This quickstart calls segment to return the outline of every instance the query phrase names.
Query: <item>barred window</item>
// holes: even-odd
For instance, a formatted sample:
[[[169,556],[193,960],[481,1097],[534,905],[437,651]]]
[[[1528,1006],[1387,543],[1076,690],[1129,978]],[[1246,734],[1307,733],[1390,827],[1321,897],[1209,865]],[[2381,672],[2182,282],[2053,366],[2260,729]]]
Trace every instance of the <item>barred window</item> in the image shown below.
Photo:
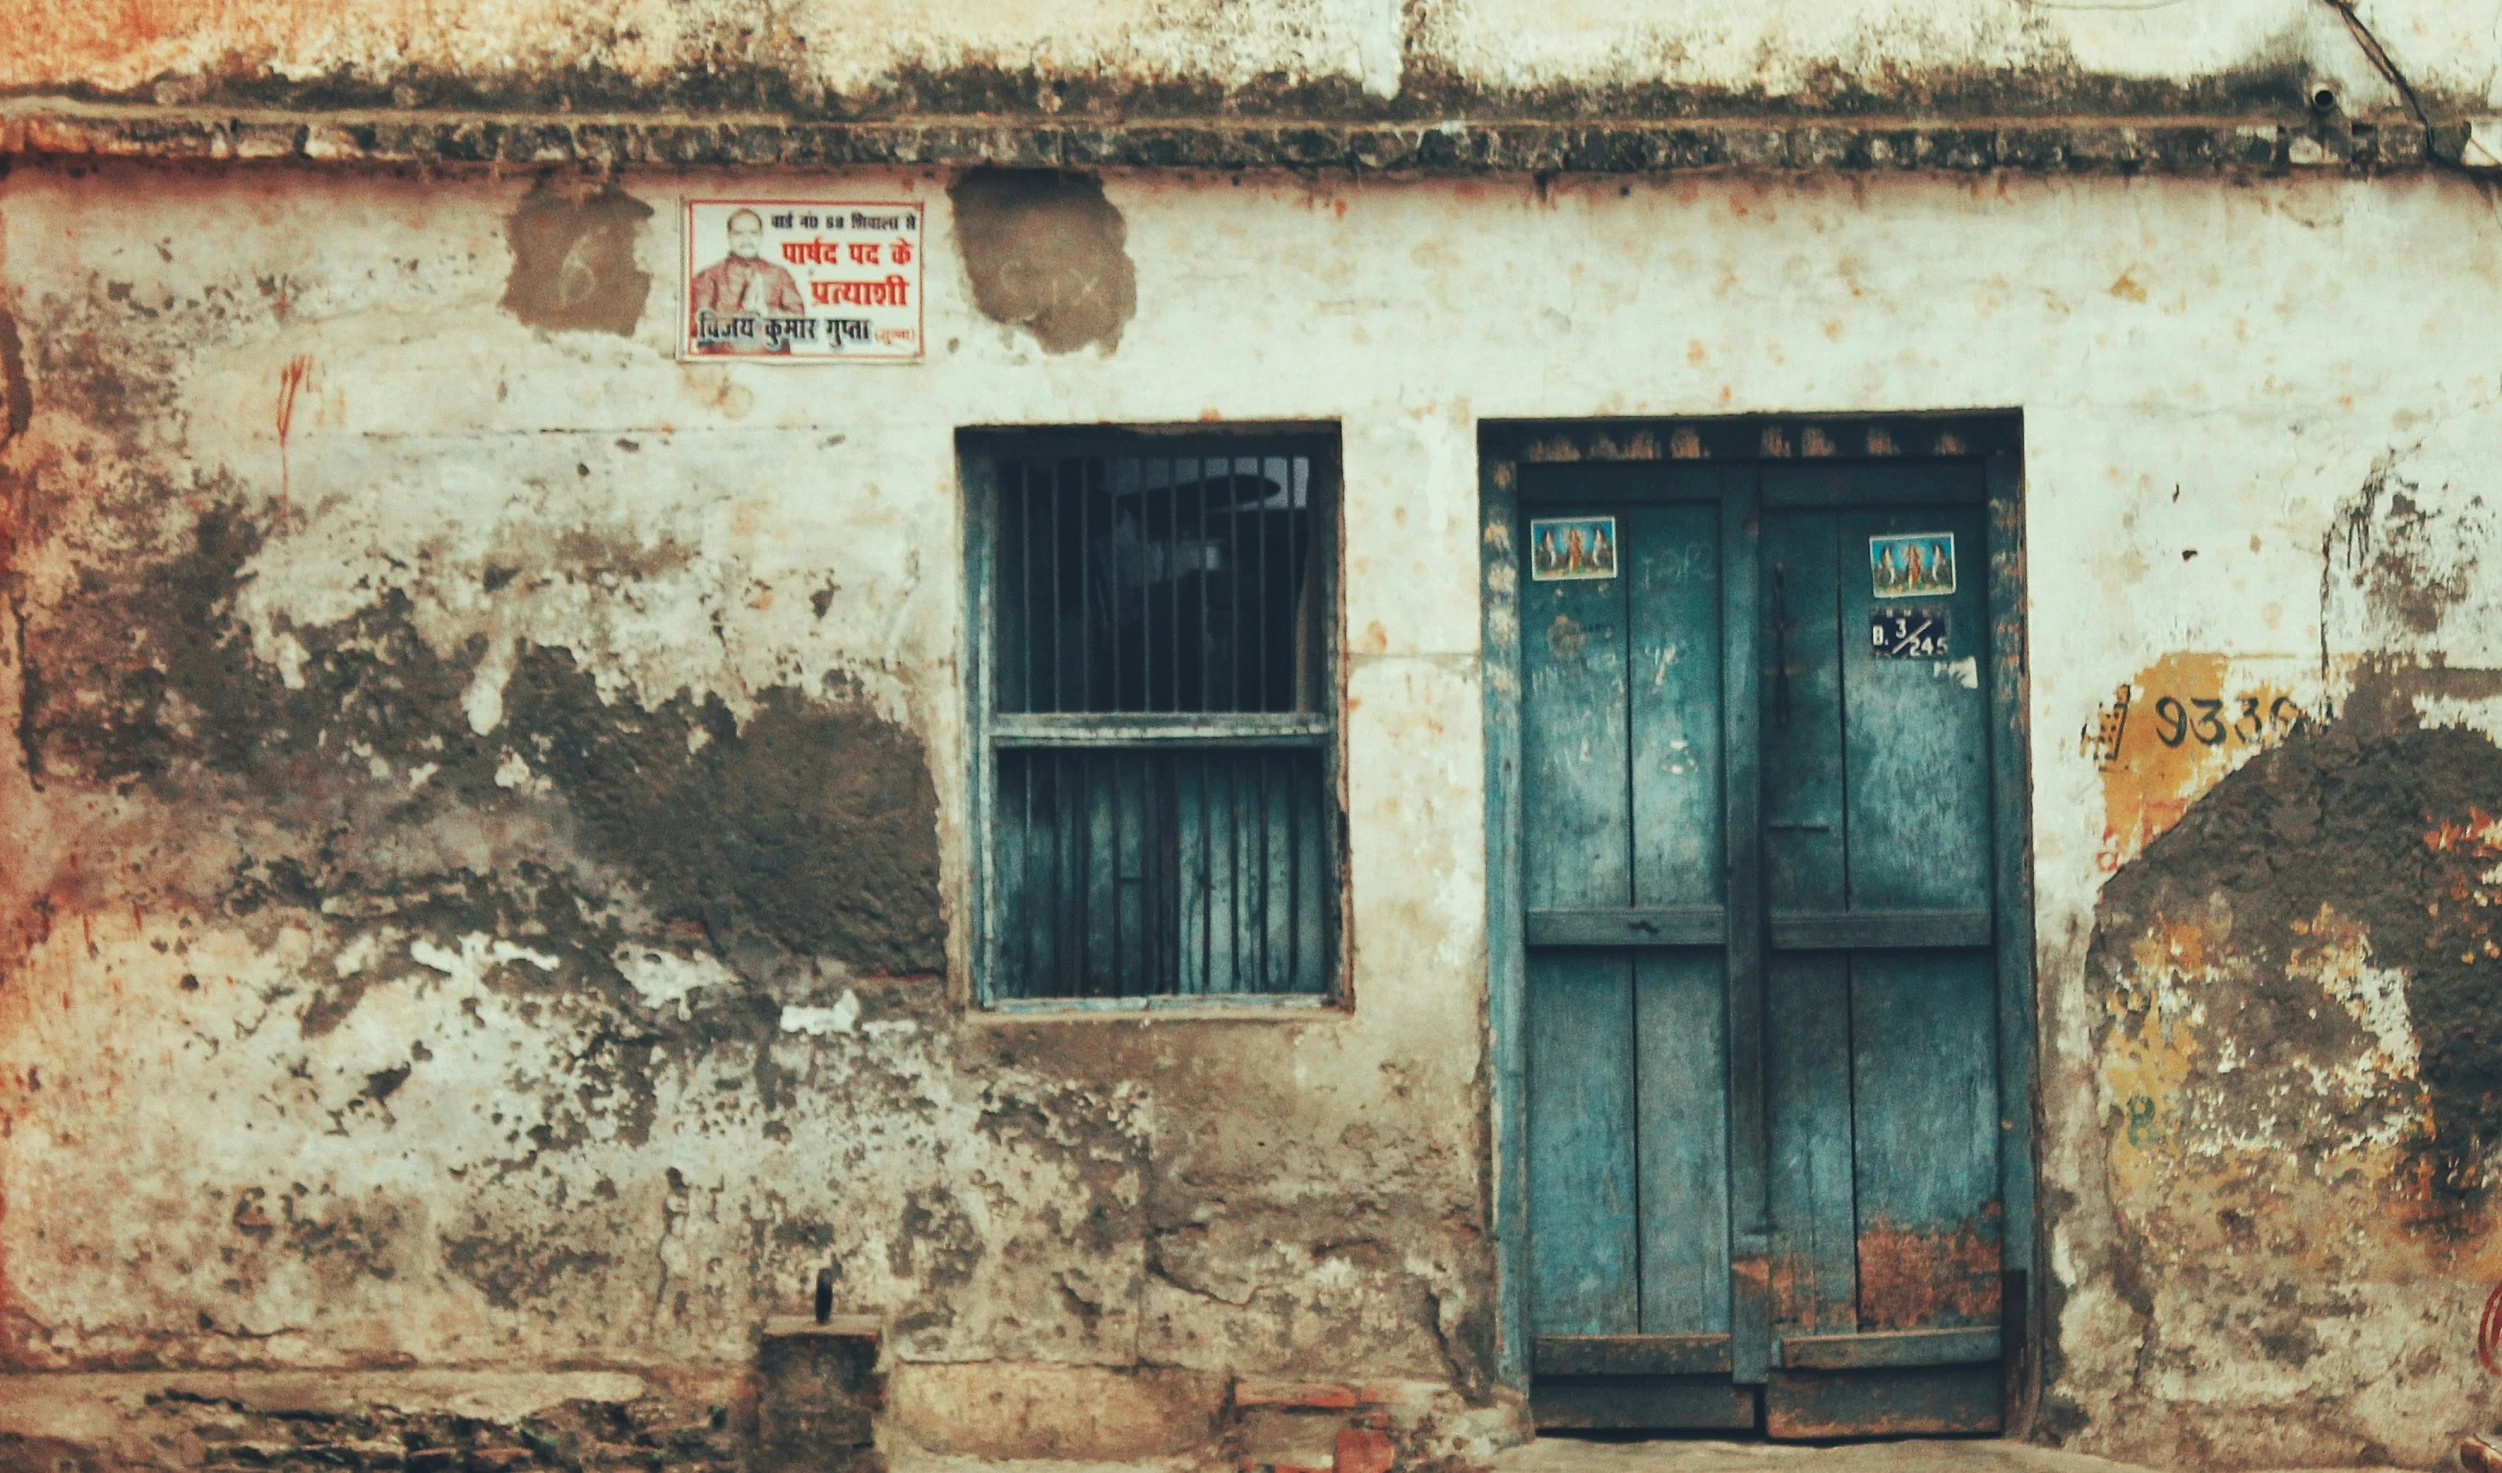
[[[1141,434],[1116,438],[968,437],[966,462],[972,491],[982,892],[982,986],[988,1000],[1164,998],[1232,994],[1327,996],[1335,979],[1339,829],[1335,779],[1334,445],[1323,440]]]

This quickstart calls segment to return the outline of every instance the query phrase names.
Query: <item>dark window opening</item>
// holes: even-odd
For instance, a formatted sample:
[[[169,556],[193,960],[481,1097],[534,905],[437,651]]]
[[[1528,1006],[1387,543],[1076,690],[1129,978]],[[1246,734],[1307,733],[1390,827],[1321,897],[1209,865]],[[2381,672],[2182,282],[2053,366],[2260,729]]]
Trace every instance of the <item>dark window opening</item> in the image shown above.
[[[1325,446],[1195,439],[1164,442],[1183,453],[1007,444],[976,460],[986,537],[977,540],[989,614],[980,631],[988,679],[983,782],[986,989],[991,999],[1125,999],[1236,994],[1327,995],[1335,974],[1338,819],[1333,780],[1335,687],[1329,639],[1333,464]]]

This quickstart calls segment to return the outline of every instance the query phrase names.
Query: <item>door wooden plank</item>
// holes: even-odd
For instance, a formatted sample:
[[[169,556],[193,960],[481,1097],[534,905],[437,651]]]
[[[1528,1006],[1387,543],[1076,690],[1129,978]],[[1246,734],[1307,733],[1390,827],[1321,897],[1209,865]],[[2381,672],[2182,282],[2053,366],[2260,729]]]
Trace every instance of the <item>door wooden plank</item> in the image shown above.
[[[1752,1387],[1735,1386],[1723,1378],[1610,1377],[1558,1381],[1540,1378],[1530,1399],[1534,1424],[1541,1430],[1642,1430],[1663,1428],[1746,1431],[1756,1424],[1756,1393]]]
[[[1629,711],[1635,905],[1647,907],[1716,906],[1724,894],[1719,507],[1714,505],[1629,506],[1619,546],[1629,561]]]
[[[1632,836],[1628,789],[1629,753],[1625,579],[1532,582],[1523,569],[1523,778],[1527,906],[1531,908],[1628,906],[1632,904]]]
[[[1852,956],[1851,1019],[1859,1276],[1859,1329],[1874,1331],[1998,1325],[2000,1319],[2001,1219],[1998,1197],[1997,1031],[1992,957],[1986,952],[1865,952]]]
[[[1531,952],[1527,980],[1530,1327],[1532,1334],[1626,1334],[1638,1332],[1633,991],[1629,953],[1575,949]]]
[[[1726,1333],[1730,1327],[1730,1253],[1723,960],[1705,951],[1652,952],[1635,956],[1638,1106],[1637,1150],[1641,1287],[1640,1327],[1645,1334]]]
[[[1766,514],[1763,524],[1761,646],[1765,685],[1761,694],[1766,891],[1773,910],[1836,911],[1848,904],[1845,875],[1846,816],[1843,777],[1841,658],[1836,622],[1835,518],[1821,513]]]
[[[1769,1372],[1771,1349],[1769,1154],[1765,1104],[1765,984],[1763,971],[1761,805],[1759,475],[1752,469],[1720,472],[1722,504],[1723,670],[1722,717],[1724,731],[1727,943],[1726,964],[1731,1264],[1731,1375],[1741,1385],[1760,1384]]]
[[[2002,1355],[2002,1336],[1997,1328],[1969,1328],[1785,1338],[1782,1342],[1782,1364],[1789,1369],[1863,1369],[1887,1367],[1938,1366],[1999,1363]]]
[[[1770,942],[1778,950],[1836,950],[1884,948],[1984,947],[1992,940],[1992,913],[1986,909],[1963,911],[1811,912],[1774,912],[1769,919]]]
[[[1839,954],[1774,954],[1767,964],[1766,1089],[1771,1220],[1770,1285],[1773,1323],[1778,1331],[1856,1330],[1856,1240],[1852,1174],[1849,986],[1845,961]]]
[[[1523,917],[1530,946],[1720,946],[1728,937],[1725,912],[1715,907],[1547,909],[1531,910]]]
[[[1729,1343],[1727,1334],[1644,1334],[1624,1336],[1539,1336],[1536,1341],[1536,1369],[1540,1375],[1647,1375],[1726,1374],[1729,1369]]]
[[[1766,1435],[1781,1441],[1860,1437],[1990,1434],[2002,1430],[1999,1368],[1993,1365],[1849,1372],[1777,1371],[1764,1391]]]
[[[1725,786],[1722,767],[1721,507],[1715,502],[1628,507],[1624,520],[1630,631],[1628,668],[1635,901],[1643,907],[1716,907],[1724,893]],[[1725,963],[1718,955],[1650,953],[1636,959],[1642,1329],[1647,1333],[1725,1332],[1730,1326]]]
[[[1987,713],[1979,663],[1989,658],[1982,515],[1972,508],[1929,508],[1846,514],[1840,518],[1841,629],[1857,634],[1843,640],[1842,678],[1848,715],[1846,741],[1849,896],[1852,909],[1975,909],[1991,904],[1991,873]],[[1867,564],[1872,536],[1925,532],[1951,533],[1958,552],[1954,593],[1877,599]],[[1948,655],[1941,659],[1880,658],[1870,640],[1870,613],[1879,610],[1943,613],[1947,626]]]
[[[1531,1332],[1536,1333],[1630,1333],[1639,1329],[1634,1142],[1634,1028],[1631,960],[1624,952],[1558,951],[1531,954],[1528,981]],[[1523,548],[1523,781],[1527,904],[1535,908],[1627,906],[1632,902],[1625,579],[1531,581]]]

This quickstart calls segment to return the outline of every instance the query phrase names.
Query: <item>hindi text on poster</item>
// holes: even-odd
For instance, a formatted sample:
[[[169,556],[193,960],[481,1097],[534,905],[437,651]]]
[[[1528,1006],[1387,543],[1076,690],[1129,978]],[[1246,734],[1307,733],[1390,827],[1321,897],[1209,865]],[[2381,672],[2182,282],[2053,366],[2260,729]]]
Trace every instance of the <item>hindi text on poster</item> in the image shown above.
[[[774,362],[909,361],[922,357],[921,206],[915,202],[688,199],[685,203],[685,265],[681,357],[687,359],[748,358]]]

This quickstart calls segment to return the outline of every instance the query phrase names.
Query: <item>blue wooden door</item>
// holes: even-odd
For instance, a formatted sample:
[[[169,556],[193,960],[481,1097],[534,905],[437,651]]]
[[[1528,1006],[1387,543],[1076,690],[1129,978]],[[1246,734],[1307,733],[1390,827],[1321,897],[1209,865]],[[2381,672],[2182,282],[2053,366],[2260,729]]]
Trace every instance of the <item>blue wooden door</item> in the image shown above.
[[[2002,1222],[1989,724],[1985,490],[1977,464],[1951,463],[1860,467],[1528,467],[1522,474],[1520,520],[1522,881],[1525,889],[1530,1311],[1537,1417],[1546,1426],[1750,1429],[1797,1438],[1995,1429],[1999,1418]]]

